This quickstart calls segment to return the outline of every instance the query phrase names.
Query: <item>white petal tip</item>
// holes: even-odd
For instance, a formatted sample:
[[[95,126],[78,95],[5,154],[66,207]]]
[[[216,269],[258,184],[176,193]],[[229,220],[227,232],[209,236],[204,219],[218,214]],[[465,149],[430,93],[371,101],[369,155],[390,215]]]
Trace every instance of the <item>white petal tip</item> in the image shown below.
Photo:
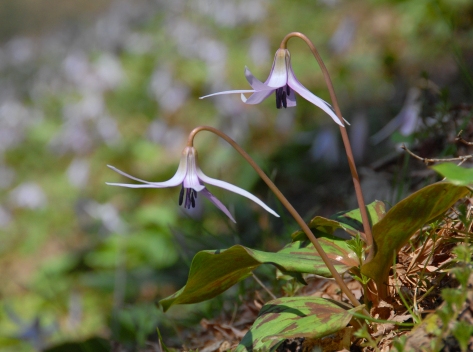
[[[245,94],[241,94],[241,98],[242,102],[246,103],[247,99],[244,95]]]

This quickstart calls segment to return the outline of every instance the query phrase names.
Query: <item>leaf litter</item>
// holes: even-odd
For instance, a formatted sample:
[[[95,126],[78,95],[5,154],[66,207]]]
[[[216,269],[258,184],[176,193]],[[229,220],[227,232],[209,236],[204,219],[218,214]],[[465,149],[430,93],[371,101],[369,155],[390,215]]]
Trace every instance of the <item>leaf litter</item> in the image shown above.
[[[317,348],[321,351],[388,351],[392,349],[393,341],[403,335],[406,335],[406,346],[410,346],[416,350],[432,339],[431,333],[420,328],[412,330],[398,326],[393,323],[415,323],[417,319],[424,321],[442,304],[441,291],[445,288],[456,288],[459,282],[447,272],[454,264],[454,256],[452,252],[458,242],[471,242],[471,229],[465,227],[459,219],[458,205],[443,217],[436,227],[426,226],[418,231],[407,245],[402,247],[396,258],[396,262],[389,274],[389,292],[391,298],[389,302],[381,300],[377,306],[371,309],[371,317],[387,322],[371,324],[371,336],[378,343],[376,348],[366,346],[363,340],[353,335],[354,327],[350,326],[336,333],[320,339],[300,338],[287,339],[278,347],[277,351],[311,351]],[[265,301],[262,297],[267,293],[256,291],[242,302],[233,314],[223,313],[218,317],[211,320],[201,319],[199,331],[191,333],[186,339],[186,344],[179,350],[190,351],[211,352],[233,350],[237,345],[256,319]],[[307,285],[298,290],[296,295],[326,298],[341,302],[348,302],[333,280],[308,274],[305,278]],[[473,325],[473,292],[470,287],[469,296],[458,319]],[[362,299],[363,291],[361,283],[345,275],[346,283],[358,300]],[[468,198],[458,203],[468,209],[472,208],[473,200]],[[445,339],[444,351],[448,351],[449,340]],[[471,220],[471,210],[467,214]]]

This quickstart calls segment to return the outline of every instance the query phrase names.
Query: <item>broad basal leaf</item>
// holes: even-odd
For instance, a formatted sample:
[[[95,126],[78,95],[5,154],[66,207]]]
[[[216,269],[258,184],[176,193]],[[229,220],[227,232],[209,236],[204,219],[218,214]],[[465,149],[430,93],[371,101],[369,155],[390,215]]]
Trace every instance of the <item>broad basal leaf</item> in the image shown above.
[[[315,338],[319,338],[333,333],[344,328],[350,321],[352,317],[351,310],[346,310],[339,305],[323,298],[307,297],[287,297],[277,299],[270,301],[264,305],[253,325],[237,347],[235,352],[256,351],[274,351],[285,339],[298,337]]]
[[[447,211],[455,202],[469,193],[467,188],[444,182],[439,182],[423,188],[403,200],[390,209],[382,219],[372,227],[373,237],[377,250],[372,261],[361,266],[361,272],[365,275],[375,280],[381,293],[386,287],[386,281],[389,270],[393,263],[393,259],[402,246],[407,243],[410,237],[425,224]]]
[[[473,185],[473,168],[466,168],[458,166],[452,163],[445,163],[439,164],[430,167],[440,174],[445,177],[450,182],[456,185],[462,185],[464,186]]]
[[[274,253],[255,250],[239,245],[234,246],[225,250],[203,251],[196,254],[192,261],[187,284],[176,293],[160,301],[165,311],[172,305],[177,304],[197,303],[214,297],[223,292],[238,282],[246,278],[261,264],[272,264],[284,273],[292,275],[306,273],[316,274],[326,277],[332,276],[313,246],[308,240],[304,240],[291,243],[278,252]],[[350,267],[358,265],[355,254],[350,250],[343,240],[327,235],[319,240],[321,245],[335,266],[336,270],[341,273],[347,271]]]
[[[308,225],[316,237],[325,234],[333,234],[335,230],[342,229],[355,237],[358,233],[363,240],[365,237],[359,208],[351,211],[340,212],[332,216],[328,219],[323,217],[317,216],[310,221]],[[385,206],[383,202],[379,201],[375,201],[367,206],[367,209],[370,222],[370,225],[376,224],[385,214]],[[294,240],[299,240],[306,237],[303,231],[297,231],[291,235]]]
[[[362,221],[361,214],[359,209],[355,209],[347,212],[340,212],[330,217],[332,219],[340,223],[343,228],[348,232],[349,229],[353,229],[360,232],[364,231]],[[369,220],[371,226],[379,222],[384,216],[386,212],[385,209],[385,204],[381,201],[375,200],[375,201],[366,206]]]

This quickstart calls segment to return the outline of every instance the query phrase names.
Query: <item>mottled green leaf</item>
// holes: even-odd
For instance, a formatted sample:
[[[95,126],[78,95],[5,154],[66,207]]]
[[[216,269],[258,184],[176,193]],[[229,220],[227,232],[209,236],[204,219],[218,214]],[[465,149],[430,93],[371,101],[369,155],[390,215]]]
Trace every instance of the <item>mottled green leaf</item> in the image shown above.
[[[473,168],[466,168],[458,166],[452,163],[444,163],[440,164],[430,167],[440,174],[445,177],[450,182],[456,185],[462,185],[464,186],[473,185]]]
[[[373,237],[376,249],[377,249],[373,260],[365,264],[361,268],[361,272],[365,275],[375,280],[379,288],[385,287],[385,282],[391,266],[392,266],[394,257],[402,246],[406,244],[411,236],[425,224],[444,213],[459,199],[467,195],[469,191],[466,187],[456,186],[452,184],[444,182],[439,182],[423,188],[403,200],[390,209],[382,219],[372,227]]]
[[[358,233],[363,240],[365,238],[362,224],[361,215],[359,209],[355,209],[350,211],[345,211],[335,214],[328,219],[323,217],[317,216],[310,221],[308,225],[316,237],[325,234],[332,235],[336,229],[341,229],[347,232],[351,235],[356,236]],[[371,226],[381,220],[385,214],[385,206],[383,202],[377,200],[367,205],[368,216],[370,221]],[[291,235],[294,240],[299,240],[305,237],[304,231],[299,230]]]
[[[332,219],[340,223],[341,227],[345,229],[348,233],[351,228],[356,231],[363,232],[364,231],[362,221],[361,214],[359,209],[355,209],[347,212],[340,212],[330,217]],[[366,206],[369,220],[371,226],[379,222],[384,216],[386,212],[385,209],[385,204],[381,201],[377,200]]]
[[[272,264],[284,273],[294,275],[294,273],[308,273],[320,275],[326,277],[332,277],[329,271],[313,246],[308,240],[292,242],[276,253],[266,252],[251,249],[240,245],[236,245],[225,250],[202,251],[196,254],[192,262],[187,283],[184,287],[172,295],[160,301],[160,303],[165,311],[172,305],[179,304],[197,303],[214,297],[223,292],[238,282],[246,278],[261,264]],[[350,267],[358,265],[356,256],[343,240],[326,235],[318,240],[337,270],[341,273],[347,271]]]
[[[286,297],[270,301],[264,305],[253,325],[237,347],[235,352],[256,351],[274,351],[285,339],[298,337],[315,338],[319,338],[333,333],[344,328],[350,321],[352,317],[351,310],[347,310],[343,308],[338,304],[322,298],[308,297]]]

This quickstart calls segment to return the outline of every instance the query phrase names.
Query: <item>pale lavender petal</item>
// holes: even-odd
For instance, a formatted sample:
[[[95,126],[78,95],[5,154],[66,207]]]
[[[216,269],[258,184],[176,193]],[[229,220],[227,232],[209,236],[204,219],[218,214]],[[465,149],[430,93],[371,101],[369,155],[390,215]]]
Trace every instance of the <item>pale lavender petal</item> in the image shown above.
[[[288,109],[290,107],[295,107],[296,105],[296,95],[294,91],[291,91],[289,95],[286,95],[287,105]]]
[[[155,186],[151,184],[132,184],[116,183],[112,183],[106,182],[107,185],[113,186],[117,186],[131,188],[160,188]]]
[[[142,180],[140,179],[130,175],[120,170],[113,166],[109,165],[106,166],[108,167],[114,171],[124,176],[137,181],[144,183],[149,183],[147,184],[153,183],[148,181]]]
[[[288,84],[290,88],[291,88],[305,99],[317,106],[327,113],[336,123],[343,127],[343,124],[335,113],[330,106],[330,105],[320,98],[316,96],[304,87],[297,79],[294,74],[292,67],[290,65],[289,69],[288,80]]]
[[[211,178],[205,175],[200,168],[197,168],[197,174],[200,180],[204,182],[230,191],[241,195],[253,201],[262,207],[267,211],[277,217],[280,216],[270,208],[258,198],[252,194],[238,187],[223,181]]]
[[[248,98],[246,98],[242,93],[242,100],[244,103],[252,105],[261,103],[261,102],[267,98],[273,93],[274,89],[269,91],[268,90],[264,91],[259,91],[254,93]]]
[[[218,208],[223,212],[235,223],[237,223],[236,222],[227,208],[209,191],[205,188],[200,192],[202,194]]]
[[[421,93],[420,89],[414,87],[409,89],[407,97],[402,109],[396,117],[402,121],[399,131],[402,135],[406,136],[411,134],[416,131],[419,126],[420,120],[420,115],[422,103],[419,99]]]
[[[277,88],[284,87],[287,83],[288,79],[287,60],[287,49],[278,49],[275,55],[272,68],[269,75],[267,80],[265,81],[265,85],[269,86],[273,88]]]
[[[254,76],[246,66],[245,67],[245,76],[247,80],[252,87],[255,91],[274,90],[274,88],[268,86],[264,83],[260,81],[255,77]]]
[[[345,123],[345,124],[350,126],[351,125],[343,116],[342,118]],[[331,109],[334,111],[333,107],[332,106],[332,105],[327,102],[324,101],[324,103],[328,105],[330,108]]]
[[[124,176],[139,182],[145,183],[150,186],[147,187],[158,188],[173,187],[183,183],[184,179],[186,175],[187,167],[187,158],[182,155],[178,169],[175,174],[170,180],[163,182],[151,182],[140,179],[130,175],[110,165],[107,166],[118,173]],[[139,185],[143,187],[134,187],[135,185],[125,186],[125,184],[120,184],[116,183],[111,185],[118,185],[131,188],[148,188],[141,185]]]
[[[198,98],[200,99],[204,99],[212,96],[228,94],[245,93],[253,93],[256,91],[254,90],[234,90],[230,91],[227,91],[219,92],[211,94],[204,96]]]

